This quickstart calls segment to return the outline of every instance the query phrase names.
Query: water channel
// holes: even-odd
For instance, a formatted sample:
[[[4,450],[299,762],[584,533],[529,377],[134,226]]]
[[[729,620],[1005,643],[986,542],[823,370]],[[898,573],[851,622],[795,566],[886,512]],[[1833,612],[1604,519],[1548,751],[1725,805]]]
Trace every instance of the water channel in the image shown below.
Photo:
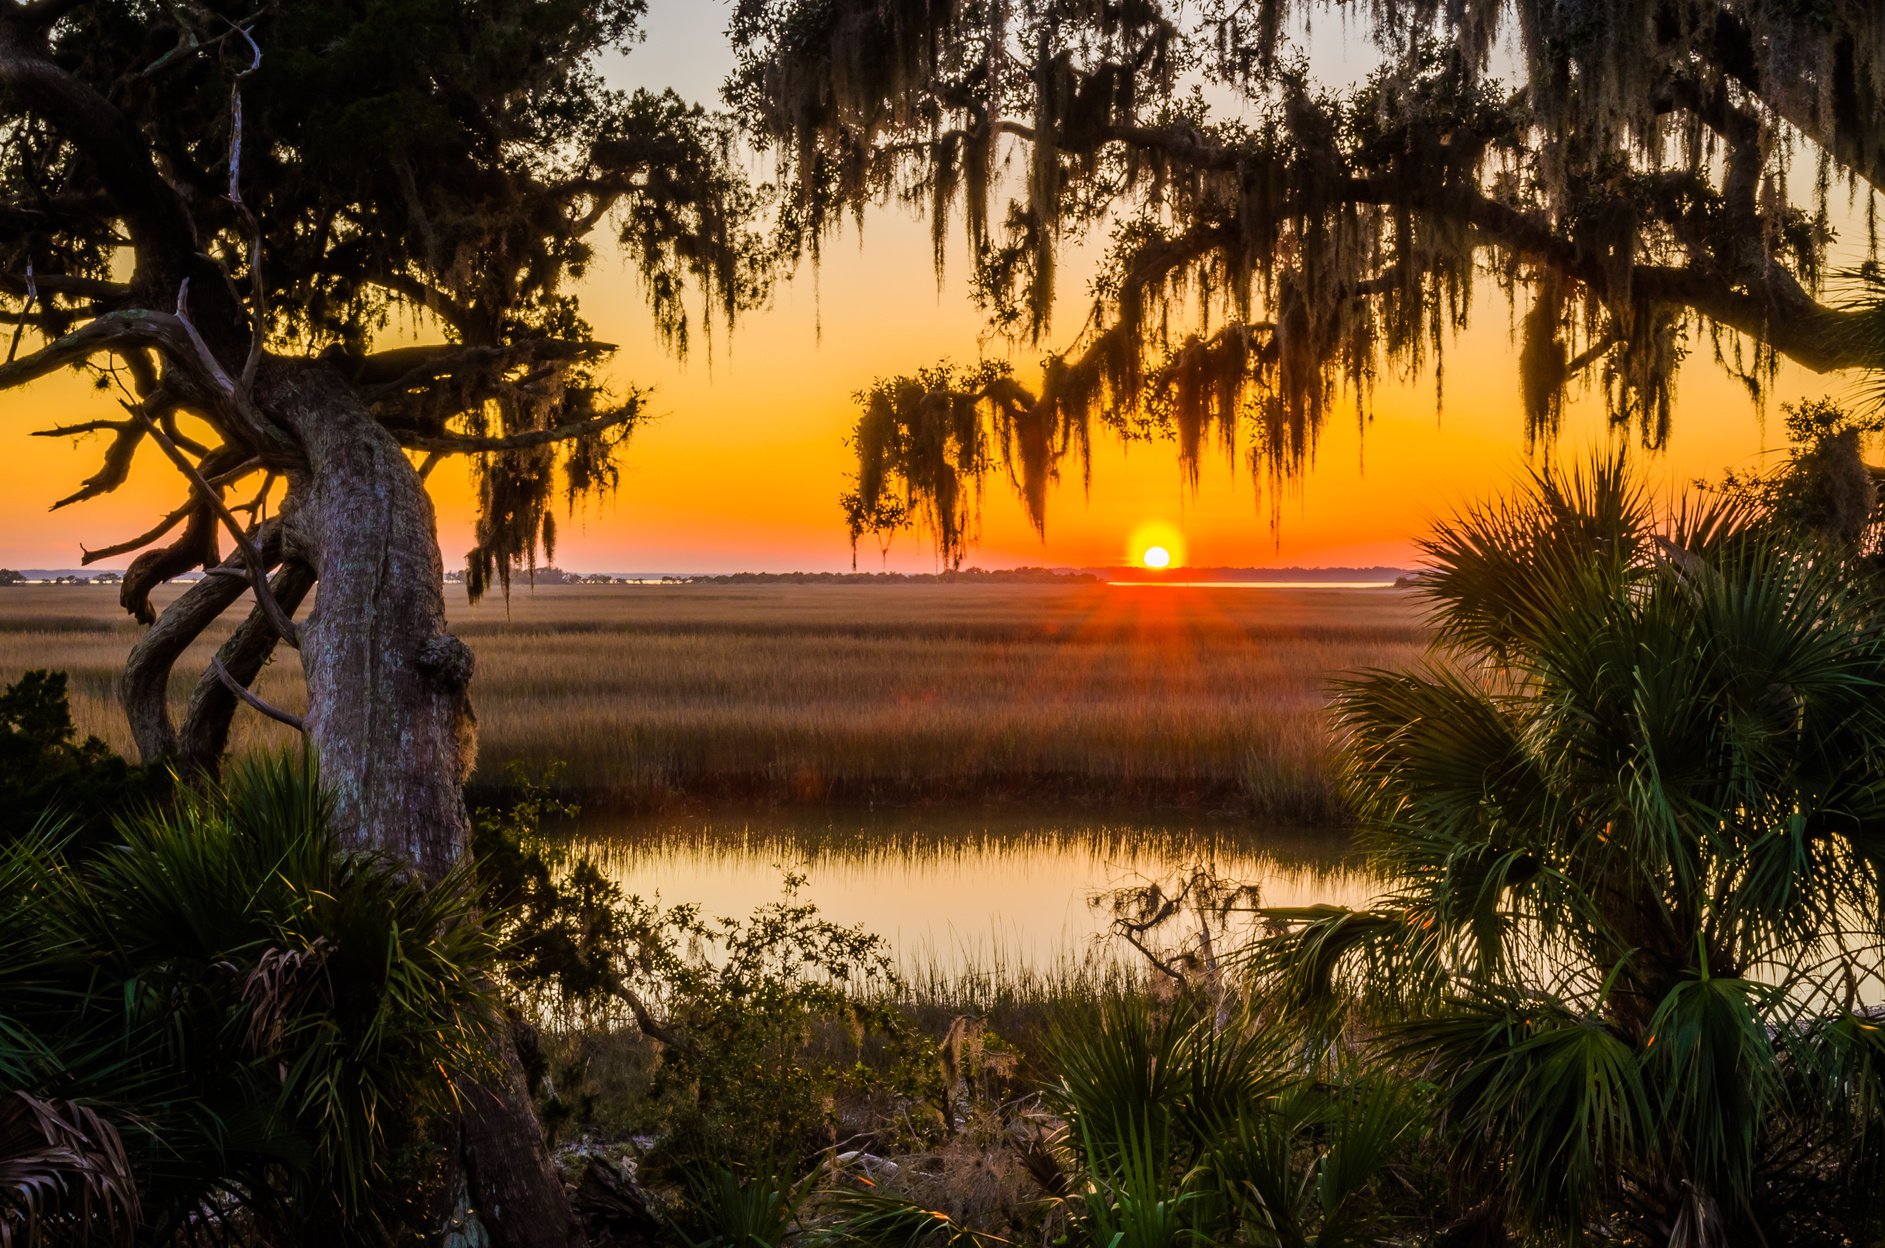
[[[584,820],[576,840],[627,892],[668,905],[697,902],[708,916],[742,917],[780,896],[786,875],[804,876],[798,896],[817,904],[823,916],[884,936],[906,974],[955,974],[994,967],[1037,974],[1135,956],[1109,933],[1112,914],[1105,895],[1152,881],[1173,882],[1205,864],[1222,879],[1257,884],[1263,906],[1367,903],[1377,886],[1340,830],[1267,828],[1246,822],[1177,817],[1119,820],[1074,811],[784,811]]]

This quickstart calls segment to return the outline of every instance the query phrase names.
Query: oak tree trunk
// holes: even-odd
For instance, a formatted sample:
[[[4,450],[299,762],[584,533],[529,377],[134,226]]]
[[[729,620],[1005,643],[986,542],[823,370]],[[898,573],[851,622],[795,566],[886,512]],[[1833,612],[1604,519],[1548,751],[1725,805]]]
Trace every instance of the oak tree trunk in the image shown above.
[[[473,667],[469,650],[446,631],[441,562],[433,506],[414,467],[345,380],[317,365],[272,363],[259,378],[258,405],[297,436],[306,465],[306,478],[293,482],[296,501],[283,549],[312,568],[319,581],[314,607],[299,631],[308,695],[307,729],[318,753],[323,781],[334,791],[339,834],[350,847],[387,851],[412,862],[428,878],[437,879],[457,864],[470,842],[463,788],[475,753],[475,730],[467,688]],[[480,1218],[503,1248],[568,1248],[584,1238],[553,1166],[515,1055],[506,1050],[502,1077],[470,1093],[462,1126],[467,1174]]]
[[[472,671],[469,651],[446,631],[441,562],[433,506],[412,464],[344,380],[317,366],[283,366],[265,370],[257,397],[264,411],[297,434],[307,466],[306,479],[294,481],[295,506],[284,541],[286,549],[314,569],[318,587],[312,611],[299,629],[308,697],[307,730],[317,750],[324,782],[333,791],[339,833],[346,846],[394,852],[435,880],[457,863],[469,841],[469,821],[461,792],[475,753],[475,735],[466,688]]]

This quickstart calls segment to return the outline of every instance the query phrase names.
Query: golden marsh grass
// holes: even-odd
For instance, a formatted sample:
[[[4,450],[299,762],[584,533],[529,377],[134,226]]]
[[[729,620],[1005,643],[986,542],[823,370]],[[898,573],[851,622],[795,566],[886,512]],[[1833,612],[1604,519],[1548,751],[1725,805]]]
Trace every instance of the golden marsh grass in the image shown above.
[[[1328,679],[1341,672],[1408,664],[1427,644],[1417,602],[1400,590],[1299,590],[1061,585],[814,585],[526,587],[469,607],[451,587],[453,627],[477,652],[482,786],[501,783],[504,763],[566,762],[565,782],[589,803],[648,808],[677,800],[901,802],[1005,798],[1200,806],[1313,824],[1337,818],[1325,711]],[[0,590],[0,682],[36,666],[70,670],[80,728],[130,748],[112,690],[136,631],[108,587],[31,586]],[[262,695],[292,710],[301,705],[296,657],[286,653],[262,677]],[[288,730],[240,712],[235,747],[280,741]],[[201,642],[178,670],[193,676],[226,629]],[[172,688],[179,705],[189,693],[181,677]]]

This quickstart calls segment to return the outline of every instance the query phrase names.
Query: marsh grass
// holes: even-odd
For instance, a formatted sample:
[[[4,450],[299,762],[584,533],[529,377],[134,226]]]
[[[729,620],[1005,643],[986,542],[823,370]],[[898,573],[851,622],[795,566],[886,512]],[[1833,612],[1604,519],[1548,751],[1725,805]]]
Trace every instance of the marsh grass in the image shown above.
[[[1330,824],[1343,814],[1332,780],[1326,710],[1328,677],[1365,668],[1404,668],[1426,645],[1426,631],[1411,597],[1398,591],[1283,590],[1041,585],[520,587],[469,608],[451,587],[453,627],[476,650],[482,768],[473,782],[488,794],[502,786],[505,762],[567,762],[562,782],[591,808],[649,809],[689,802],[946,802],[1010,798],[1227,810],[1302,824]],[[0,591],[0,682],[36,666],[70,670],[76,720],[123,751],[131,747],[113,697],[117,674],[137,633],[108,587],[19,587]],[[292,711],[302,704],[297,658],[286,654],[262,675],[262,695]],[[235,747],[277,741],[284,730],[245,714],[238,719]],[[201,640],[178,670],[196,673],[227,629]],[[180,705],[190,690],[179,678],[172,691]]]

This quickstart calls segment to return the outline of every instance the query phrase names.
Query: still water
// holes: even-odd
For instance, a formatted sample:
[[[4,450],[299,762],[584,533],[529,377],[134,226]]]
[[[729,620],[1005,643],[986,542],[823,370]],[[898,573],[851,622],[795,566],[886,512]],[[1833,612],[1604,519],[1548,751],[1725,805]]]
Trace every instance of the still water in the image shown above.
[[[806,877],[799,894],[832,920],[863,927],[888,939],[905,974],[951,974],[992,968],[1049,974],[1072,967],[1133,958],[1109,930],[1111,910],[1095,901],[1117,889],[1187,877],[1196,865],[1210,865],[1221,878],[1257,884],[1263,905],[1366,904],[1377,884],[1350,850],[1343,831],[1266,828],[1234,821],[1111,819],[1067,813],[822,811],[584,820],[577,841],[627,892],[667,904],[699,903],[707,915],[742,917],[779,896],[787,873]]]

